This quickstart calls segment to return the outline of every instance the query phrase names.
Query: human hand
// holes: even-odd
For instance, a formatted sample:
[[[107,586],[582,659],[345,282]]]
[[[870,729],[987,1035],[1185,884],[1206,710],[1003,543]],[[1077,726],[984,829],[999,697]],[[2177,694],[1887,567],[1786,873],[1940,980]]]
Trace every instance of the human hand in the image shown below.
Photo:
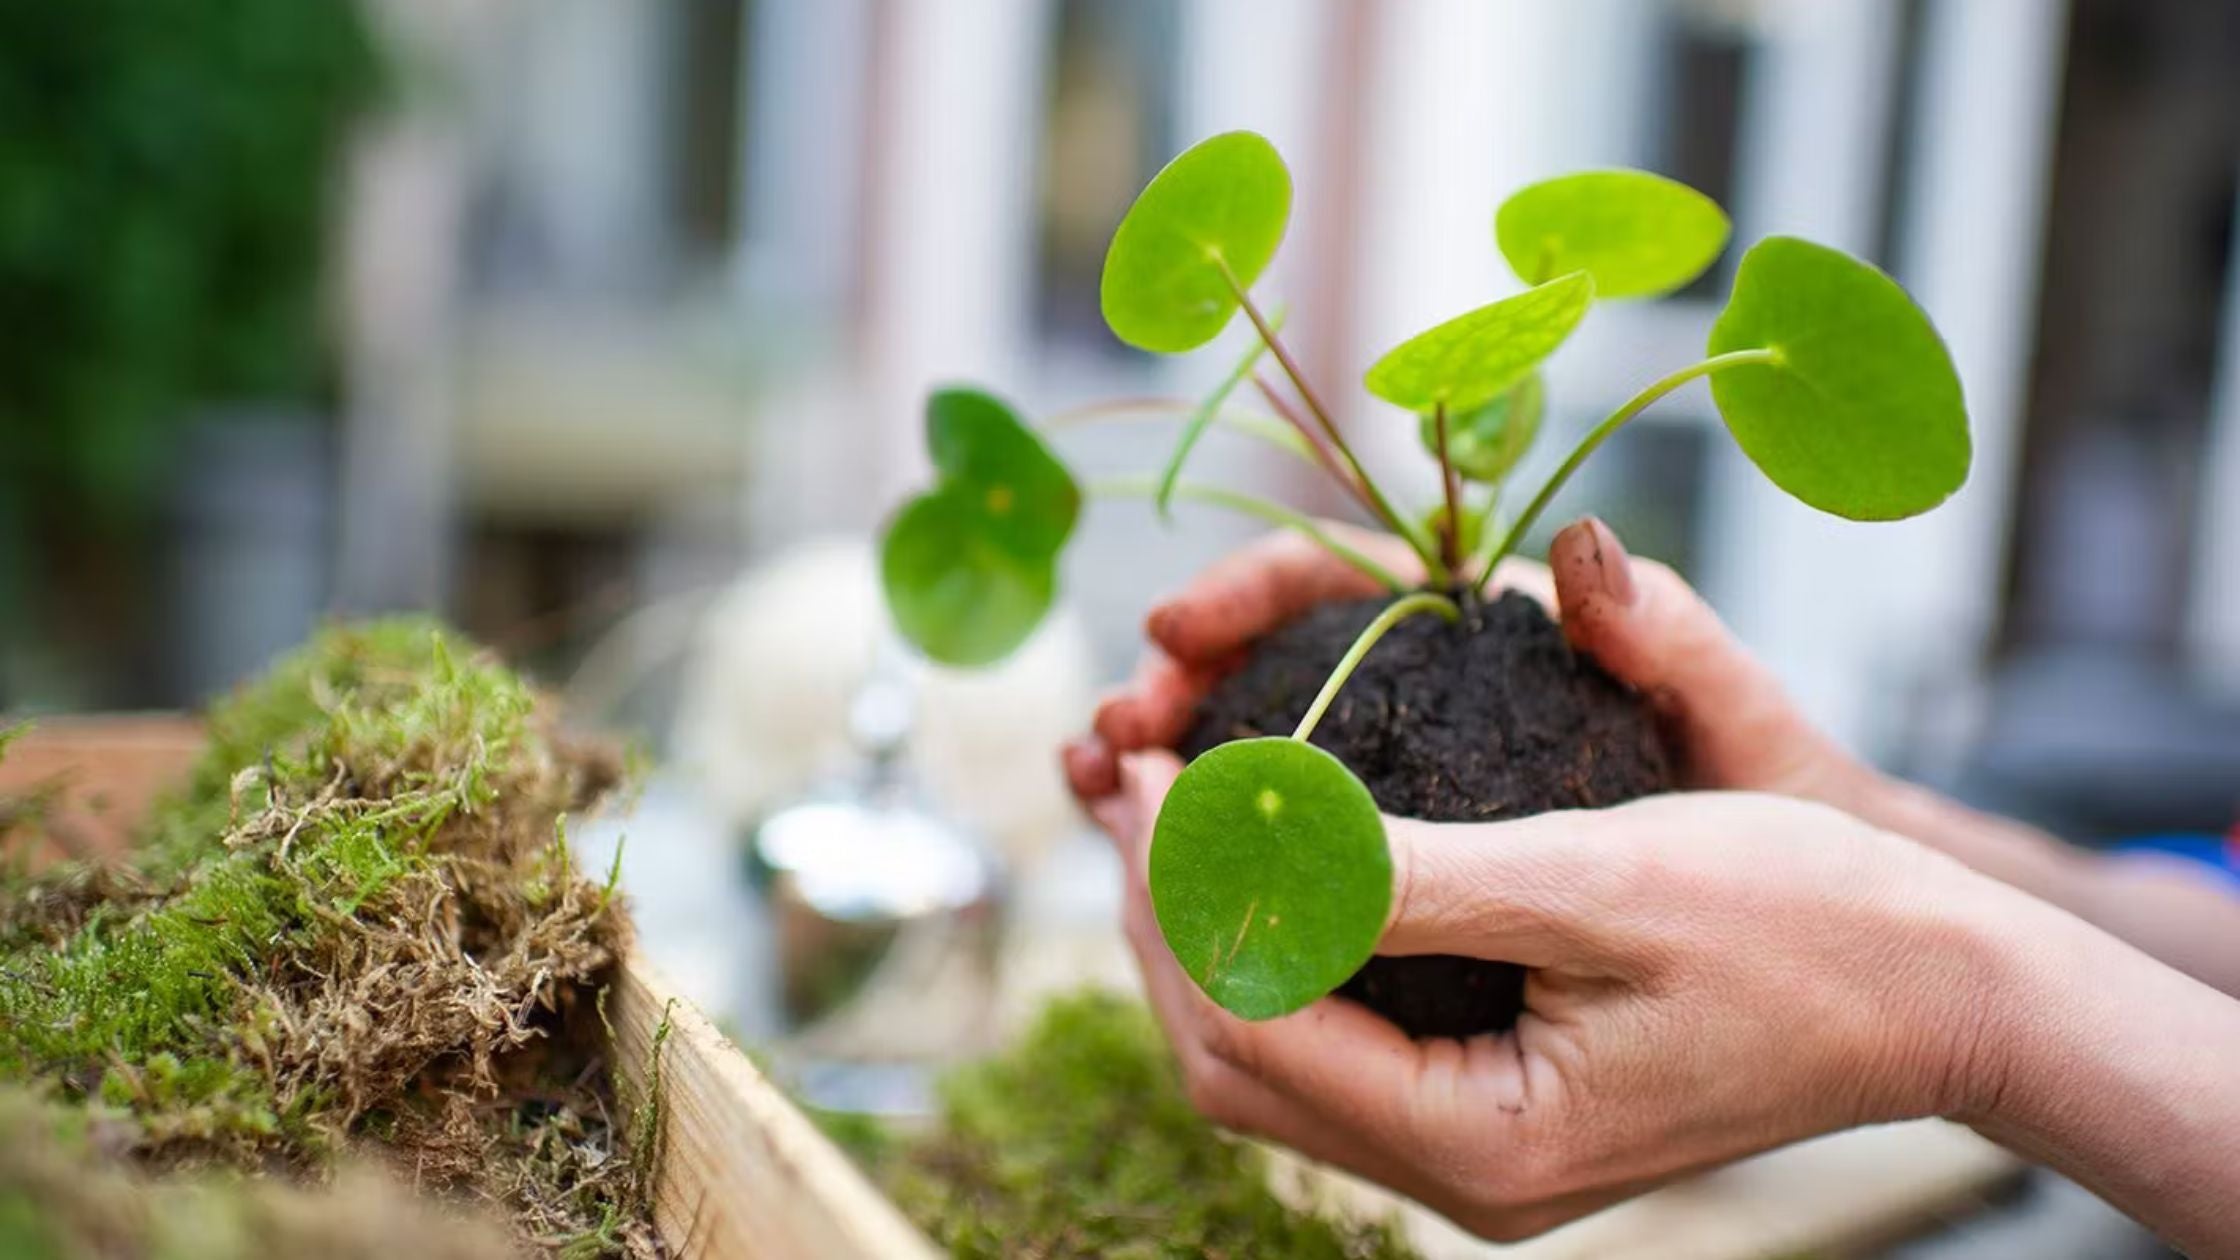
[[[1616,677],[1641,692],[1662,716],[1688,786],[1773,792],[1825,802],[1857,813],[1879,789],[1879,777],[1810,725],[1791,703],[1776,679],[1735,641],[1700,597],[1669,567],[1630,558],[1608,527],[1590,516],[1567,527],[1553,540],[1549,566],[1505,561],[1495,582],[1521,589],[1558,609],[1566,637]],[[1069,745],[1062,755],[1069,781],[1086,805],[1118,788],[1118,758],[1142,749],[1171,747],[1186,733],[1198,702],[1256,640],[1321,602],[1374,595],[1380,587],[1302,536],[1271,535],[1221,560],[1178,595],[1154,607],[1145,624],[1153,648],[1131,682],[1103,701],[1089,735]],[[1387,535],[1331,527],[1345,542],[1405,576],[1421,572],[1406,544]]]
[[[1415,1042],[1364,1008],[1334,997],[1284,1019],[1246,1024],[1212,1004],[1182,972],[1159,933],[1145,880],[1152,824],[1180,763],[1156,751],[1127,754],[1116,768],[1122,785],[1092,805],[1128,865],[1126,931],[1196,1107],[1225,1127],[1269,1138],[1399,1190],[1489,1238],[1527,1237],[1689,1172],[1840,1127],[1920,1115],[1971,1115],[1999,1090],[2003,1061],[1980,1027],[2013,943],[2044,935],[2014,928],[2016,894],[1929,851],[1822,806],[1761,794],[1693,793],[1496,824],[1435,824],[1387,819],[1395,870],[1394,912],[1378,952],[1459,954],[1527,964],[1526,1014],[1509,1034]]]

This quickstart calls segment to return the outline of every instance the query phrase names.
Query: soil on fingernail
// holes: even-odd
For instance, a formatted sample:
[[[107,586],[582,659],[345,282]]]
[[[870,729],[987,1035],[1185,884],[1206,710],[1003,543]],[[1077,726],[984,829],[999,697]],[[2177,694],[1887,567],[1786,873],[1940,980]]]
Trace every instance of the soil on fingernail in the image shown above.
[[[1501,821],[1558,809],[1605,807],[1673,788],[1671,763],[1648,704],[1572,647],[1536,600],[1511,590],[1468,611],[1461,625],[1430,616],[1410,617],[1381,639],[1343,688],[1311,739],[1349,765],[1388,814],[1434,821]],[[1257,642],[1245,664],[1207,695],[1178,751],[1187,759],[1228,740],[1290,733],[1341,656],[1388,599],[1325,604]],[[1386,1016],[1413,1037],[1464,1037],[1513,1028],[1523,1004],[1524,970],[1512,964],[1448,956],[1374,958],[1339,991]]]

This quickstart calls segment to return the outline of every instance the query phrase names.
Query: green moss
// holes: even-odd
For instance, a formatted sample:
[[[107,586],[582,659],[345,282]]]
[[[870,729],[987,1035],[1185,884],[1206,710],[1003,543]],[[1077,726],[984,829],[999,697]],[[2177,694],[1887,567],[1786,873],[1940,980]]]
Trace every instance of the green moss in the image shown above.
[[[305,1188],[221,1171],[190,1177],[149,1178],[102,1155],[82,1109],[54,1105],[25,1090],[0,1086],[0,1255],[15,1260],[78,1260],[144,1257],[148,1260],[246,1260],[274,1256],[375,1257],[406,1254],[417,1260],[495,1260],[517,1254],[493,1222],[415,1201],[400,1187],[367,1171],[350,1171],[333,1186]]]
[[[1399,1258],[1412,1254],[1391,1227],[1345,1226],[1287,1207],[1267,1189],[1265,1159],[1259,1150],[1221,1135],[1190,1107],[1159,1031],[1141,1006],[1106,995],[1082,994],[1053,1002],[1017,1046],[999,1058],[962,1069],[945,1080],[938,1131],[912,1140],[856,1118],[826,1118],[827,1130],[859,1157],[912,1218],[957,1256],[1118,1257],[1248,1256],[1278,1258]]]
[[[584,878],[569,862],[560,820],[616,784],[615,758],[562,737],[521,678],[422,619],[333,628],[207,714],[208,745],[182,791],[156,808],[130,868],[67,866],[35,874],[0,874],[0,1079],[27,1080],[56,1099],[113,1113],[122,1146],[144,1167],[212,1164],[324,1174],[354,1143],[379,1140],[425,1185],[508,1206],[526,1241],[570,1255],[652,1250],[641,1185],[620,1153],[596,1050],[573,1035],[625,931],[608,885]]]
[[[257,1065],[253,1031],[272,966],[321,953],[321,939],[412,872],[428,869],[428,839],[448,818],[492,805],[494,772],[514,754],[534,698],[523,682],[493,662],[464,662],[432,622],[405,619],[330,631],[209,713],[210,741],[182,794],[157,810],[135,867],[152,894],[140,907],[103,905],[52,939],[20,939],[0,967],[0,1075],[51,1077],[81,1095],[94,1090],[148,1118],[152,1133],[168,1141],[285,1139],[295,1146],[317,1146],[317,1134],[304,1125],[309,1097],[277,1102]],[[76,874],[67,870],[17,887],[51,886]]]

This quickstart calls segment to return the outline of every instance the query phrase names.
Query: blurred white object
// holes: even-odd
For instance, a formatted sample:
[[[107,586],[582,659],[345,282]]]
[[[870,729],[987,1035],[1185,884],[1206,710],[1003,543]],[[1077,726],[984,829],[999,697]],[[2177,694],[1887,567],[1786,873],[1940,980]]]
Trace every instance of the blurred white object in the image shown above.
[[[797,545],[748,573],[710,607],[684,662],[674,746],[679,766],[723,813],[742,826],[851,763],[850,708],[883,642],[891,636],[871,545],[861,539],[821,539]],[[970,672],[941,669],[912,658],[907,668],[917,712],[906,761],[942,806],[991,839],[1013,866],[1028,865],[1076,822],[1058,767],[1057,748],[1089,718],[1091,656],[1079,618],[1061,606],[1021,650],[997,668]]]
[[[924,1114],[933,1107],[931,1065],[988,1050],[1003,892],[999,870],[981,839],[933,803],[902,759],[913,727],[910,687],[899,653],[889,653],[851,705],[850,725],[859,763],[852,772],[764,815],[754,832],[749,859],[773,928],[768,958],[778,972],[781,1026],[788,1032],[777,1061],[807,1098],[837,1110]]]

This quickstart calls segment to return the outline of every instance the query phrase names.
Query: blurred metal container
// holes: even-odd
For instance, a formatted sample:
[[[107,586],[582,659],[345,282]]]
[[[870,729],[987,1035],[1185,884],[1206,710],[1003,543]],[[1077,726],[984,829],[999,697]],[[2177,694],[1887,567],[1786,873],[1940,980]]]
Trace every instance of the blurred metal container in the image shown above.
[[[986,1048],[995,998],[995,960],[1005,885],[1000,862],[983,838],[937,808],[908,770],[903,756],[912,726],[912,696],[900,670],[880,669],[857,696],[850,713],[851,735],[864,756],[861,766],[765,816],[753,831],[747,856],[752,880],[767,901],[782,1037],[775,1048],[779,1068],[811,1103],[837,1110],[908,1114],[931,1109],[931,1071],[942,1063]]]

